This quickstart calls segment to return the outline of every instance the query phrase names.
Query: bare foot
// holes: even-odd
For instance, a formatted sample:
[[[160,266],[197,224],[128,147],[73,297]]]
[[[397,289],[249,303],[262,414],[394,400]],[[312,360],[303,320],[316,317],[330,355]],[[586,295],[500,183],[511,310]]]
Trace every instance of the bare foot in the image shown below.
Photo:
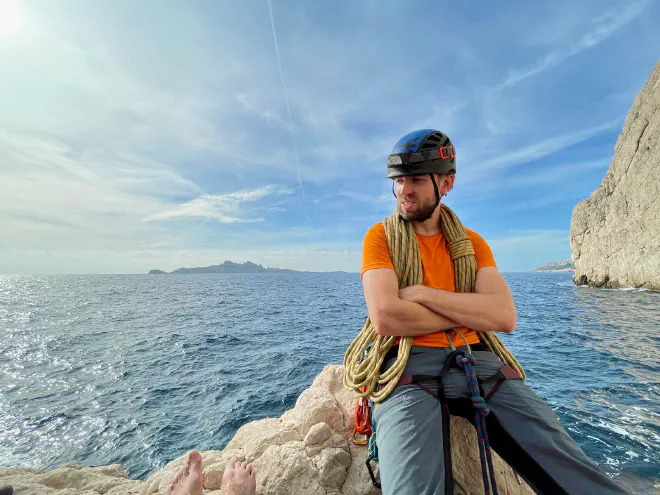
[[[227,464],[224,471],[221,490],[221,495],[254,495],[256,491],[256,479],[254,470],[251,464],[246,464],[246,462],[241,462],[237,456],[233,456]]]
[[[171,484],[168,490],[168,495],[203,495],[203,481],[202,458],[201,454],[196,451],[190,451],[181,462],[181,466]]]

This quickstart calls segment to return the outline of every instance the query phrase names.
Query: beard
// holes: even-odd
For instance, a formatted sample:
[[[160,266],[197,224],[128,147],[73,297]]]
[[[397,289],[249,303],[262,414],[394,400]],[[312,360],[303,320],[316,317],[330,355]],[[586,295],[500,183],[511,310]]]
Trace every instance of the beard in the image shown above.
[[[433,201],[421,204],[416,201],[418,208],[412,211],[405,211],[400,203],[399,203],[397,207],[400,217],[404,220],[412,222],[422,222],[429,219],[433,214],[438,205],[433,199]]]

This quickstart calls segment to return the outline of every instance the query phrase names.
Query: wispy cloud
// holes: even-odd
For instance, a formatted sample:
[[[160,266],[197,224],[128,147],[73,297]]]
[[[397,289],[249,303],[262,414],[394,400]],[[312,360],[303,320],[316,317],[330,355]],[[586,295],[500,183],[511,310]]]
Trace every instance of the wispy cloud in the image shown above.
[[[242,106],[251,112],[263,119],[267,121],[273,122],[285,128],[289,128],[289,124],[280,116],[274,111],[269,109],[264,109],[258,108],[256,104],[250,101],[246,94],[240,94],[235,98]]]
[[[213,219],[223,223],[242,223],[263,222],[264,218],[242,218],[235,215],[242,213],[242,204],[261,200],[269,196],[279,196],[293,193],[293,190],[278,186],[270,185],[256,189],[239,191],[231,193],[212,195],[203,195],[181,205],[174,209],[154,214],[147,217],[144,221],[164,220],[178,218],[197,217]]]
[[[570,147],[588,140],[605,132],[620,128],[623,119],[618,118],[593,127],[574,131],[544,139],[514,150],[498,154],[494,157],[481,159],[477,155],[473,159],[473,164],[465,169],[465,175],[461,175],[461,181],[484,180],[484,174],[493,175],[505,169],[509,169],[521,164],[528,163],[551,155]]]
[[[509,178],[507,183],[510,188],[526,188],[564,182],[568,180],[577,180],[586,174],[590,174],[595,170],[601,171],[604,175],[609,165],[611,157],[604,157],[600,159],[576,162],[561,163],[530,172],[524,175],[519,175]]]
[[[507,78],[496,89],[502,89],[512,87],[531,77],[542,73],[561,64],[570,58],[601,43],[619,31],[625,26],[642,14],[649,3],[647,0],[617,5],[614,9],[594,19],[588,32],[584,34],[571,46],[554,50],[548,53],[530,67],[510,70]]]
[[[612,156],[605,156],[599,159],[574,162],[560,162],[554,163],[550,166],[537,167],[518,174],[507,174],[506,179],[506,188],[502,188],[502,183],[498,181],[475,181],[469,184],[471,195],[461,198],[461,205],[480,202],[487,198],[496,196],[500,194],[505,194],[510,197],[511,193],[530,190],[534,188],[549,186],[555,186],[559,183],[574,183],[585,179],[585,176],[590,176],[596,171],[600,171],[604,177]],[[561,200],[567,199],[561,193],[567,188],[561,188],[553,193],[553,198]]]
[[[317,204],[330,201],[333,202],[344,202],[348,199],[354,202],[373,204],[376,202],[393,200],[392,194],[383,194],[376,196],[369,194],[350,191],[338,191],[337,193],[323,196],[316,199],[313,203]]]

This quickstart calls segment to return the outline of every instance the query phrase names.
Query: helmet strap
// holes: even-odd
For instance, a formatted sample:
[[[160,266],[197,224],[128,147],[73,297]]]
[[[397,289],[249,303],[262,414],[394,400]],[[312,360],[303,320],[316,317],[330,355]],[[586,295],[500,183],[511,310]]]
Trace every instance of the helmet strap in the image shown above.
[[[434,187],[436,199],[436,203],[435,207],[437,208],[439,206],[441,198],[441,197],[445,195],[440,195],[435,179],[432,173],[431,172],[430,176]]]

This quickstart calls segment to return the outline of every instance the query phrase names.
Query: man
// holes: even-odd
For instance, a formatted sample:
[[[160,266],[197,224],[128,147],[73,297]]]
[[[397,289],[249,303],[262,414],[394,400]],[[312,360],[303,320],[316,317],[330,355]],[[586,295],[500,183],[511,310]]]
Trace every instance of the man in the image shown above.
[[[480,341],[478,332],[491,331],[510,333],[516,328],[516,310],[508,285],[499,272],[488,244],[475,232],[465,228],[474,250],[477,268],[475,291],[471,293],[455,293],[454,270],[440,222],[440,199],[452,190],[456,174],[455,151],[448,137],[436,130],[419,130],[404,136],[395,146],[388,159],[388,177],[394,180],[393,188],[400,218],[412,224],[419,247],[423,272],[423,284],[400,289],[390,254],[383,222],[376,224],[365,234],[361,275],[369,314],[377,334],[388,336],[414,336],[413,346],[404,372],[411,375],[438,376],[453,347],[464,351],[470,343],[479,379],[494,376],[504,363]],[[501,382],[488,401],[487,427],[490,444],[528,483],[538,494],[619,494],[625,492],[595,466],[559,424],[552,410],[520,380],[510,379]],[[414,384],[398,385],[390,396],[372,409],[375,422],[382,491],[387,494],[409,495],[452,493],[451,470],[445,471],[443,441],[443,414],[437,399],[439,392],[455,410],[471,396],[463,371],[453,368],[442,377],[442,389],[432,380],[420,387]],[[396,360],[396,352],[388,354],[381,370],[387,370]],[[482,385],[484,397],[493,390],[495,384],[484,381]],[[452,343],[444,331],[452,330]]]

